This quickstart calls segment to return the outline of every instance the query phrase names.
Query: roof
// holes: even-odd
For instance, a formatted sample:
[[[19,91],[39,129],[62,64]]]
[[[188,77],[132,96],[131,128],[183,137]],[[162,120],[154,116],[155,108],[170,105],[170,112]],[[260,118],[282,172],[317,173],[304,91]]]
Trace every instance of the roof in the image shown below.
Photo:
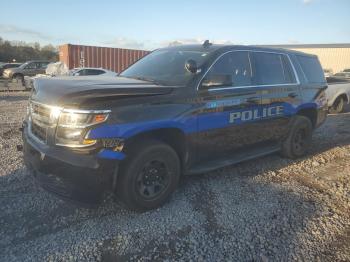
[[[308,56],[314,56],[314,55],[288,49],[286,47],[278,46],[259,46],[237,45],[231,45],[213,44],[209,46],[205,47],[203,45],[199,44],[195,44],[191,45],[180,45],[162,48],[163,49],[169,49],[183,51],[189,51],[210,52],[210,53],[219,52],[219,53],[226,52],[232,50],[239,50],[256,51],[275,52],[289,54],[300,54]]]
[[[258,45],[261,47],[282,48],[297,48],[295,49],[302,48],[350,48],[350,43],[335,43],[333,44],[296,44],[278,45]]]

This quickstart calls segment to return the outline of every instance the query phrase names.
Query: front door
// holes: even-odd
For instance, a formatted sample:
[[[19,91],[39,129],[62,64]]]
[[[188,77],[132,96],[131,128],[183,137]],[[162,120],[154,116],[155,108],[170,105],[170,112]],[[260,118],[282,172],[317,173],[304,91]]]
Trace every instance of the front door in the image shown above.
[[[27,76],[32,76],[36,75],[37,70],[38,66],[38,63],[36,62],[32,62],[27,65],[26,66],[23,71],[23,74]]]
[[[261,116],[261,89],[252,85],[252,73],[249,55],[248,51],[233,51],[225,54],[219,58],[211,68],[202,81],[199,87],[199,99],[201,106],[198,113],[198,132],[195,139],[197,156],[197,163],[204,163],[208,161],[229,158],[233,153],[237,153],[251,149],[257,145],[261,139],[259,124]]]

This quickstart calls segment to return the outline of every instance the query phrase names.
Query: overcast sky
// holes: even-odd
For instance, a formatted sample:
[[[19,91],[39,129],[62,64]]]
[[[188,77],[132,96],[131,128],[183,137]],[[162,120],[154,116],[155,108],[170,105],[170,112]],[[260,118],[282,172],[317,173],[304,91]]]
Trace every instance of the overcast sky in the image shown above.
[[[148,50],[167,45],[171,42],[176,41],[183,43],[201,42],[207,38],[216,43],[255,44],[292,44],[323,43],[350,43],[350,0],[243,0],[239,1],[231,0],[212,0],[208,1],[182,0],[147,0],[142,1],[128,0],[120,1],[104,0],[94,1],[70,0],[51,1],[43,0],[29,1],[12,0],[2,2],[0,14],[0,37],[10,40],[21,40],[45,44],[50,43],[57,45],[67,43],[144,49]]]

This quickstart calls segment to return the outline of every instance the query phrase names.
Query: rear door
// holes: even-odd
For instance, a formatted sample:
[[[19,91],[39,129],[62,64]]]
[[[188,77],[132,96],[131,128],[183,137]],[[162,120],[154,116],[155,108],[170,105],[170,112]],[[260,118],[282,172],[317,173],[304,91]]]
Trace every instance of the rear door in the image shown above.
[[[199,132],[196,135],[197,161],[199,163],[217,159],[224,159],[235,153],[252,148],[260,141],[259,121],[255,121],[258,117],[261,100],[260,89],[252,85],[252,73],[249,55],[249,51],[232,51],[223,55],[218,59],[207,73],[199,87],[199,99],[202,106],[198,115],[198,128]],[[216,87],[215,78],[230,78],[227,84]],[[211,86],[208,82],[209,78],[214,81]]]
[[[297,108],[302,102],[299,81],[296,74],[290,59],[286,54],[281,53],[253,51],[251,57],[252,64],[254,75],[253,83],[260,88],[262,98],[261,102],[263,115],[267,116],[261,121],[260,127],[261,133],[266,141],[271,141],[271,143],[279,142],[282,137],[287,134],[289,127],[288,125],[292,115],[296,112]]]

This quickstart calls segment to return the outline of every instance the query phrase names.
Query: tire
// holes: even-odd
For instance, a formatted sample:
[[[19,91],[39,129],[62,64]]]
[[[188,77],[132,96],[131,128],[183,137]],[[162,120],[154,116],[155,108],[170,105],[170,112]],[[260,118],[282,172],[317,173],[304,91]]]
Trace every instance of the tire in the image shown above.
[[[341,113],[344,111],[345,101],[343,97],[338,97],[333,104],[329,109],[329,112],[334,114]]]
[[[120,174],[117,183],[117,194],[128,209],[139,211],[145,211],[159,207],[164,204],[176,188],[180,177],[180,160],[175,150],[166,144],[152,140],[139,145],[132,150],[129,150],[128,157],[121,167]]]
[[[13,78],[17,83],[21,83],[24,87],[24,76],[20,74],[18,74],[14,76]]]
[[[293,121],[292,126],[287,138],[283,141],[282,146],[281,152],[283,156],[288,158],[295,159],[304,156],[308,151],[311,144],[312,138],[313,129],[312,124],[309,118],[302,116],[296,116]]]

